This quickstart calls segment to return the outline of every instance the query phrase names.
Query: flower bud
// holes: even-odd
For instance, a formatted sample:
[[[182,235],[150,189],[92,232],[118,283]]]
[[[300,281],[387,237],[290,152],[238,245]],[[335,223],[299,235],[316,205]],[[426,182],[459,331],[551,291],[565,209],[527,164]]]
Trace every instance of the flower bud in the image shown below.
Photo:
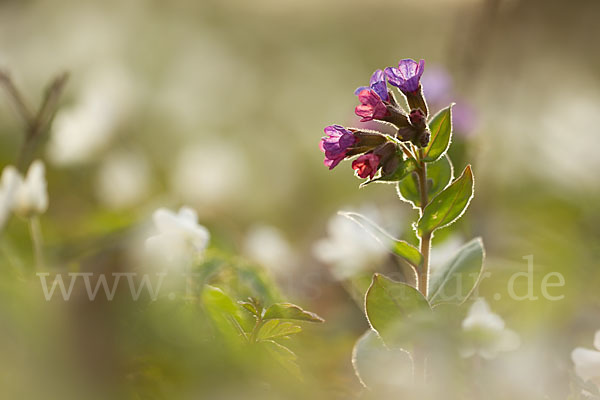
[[[358,176],[361,178],[368,178],[373,179],[379,167],[380,161],[380,157],[372,153],[367,153],[362,155],[352,162],[352,168],[357,171]]]
[[[420,109],[426,117],[428,114],[428,108],[420,85],[419,88],[414,92],[409,92],[405,93],[410,109]]]

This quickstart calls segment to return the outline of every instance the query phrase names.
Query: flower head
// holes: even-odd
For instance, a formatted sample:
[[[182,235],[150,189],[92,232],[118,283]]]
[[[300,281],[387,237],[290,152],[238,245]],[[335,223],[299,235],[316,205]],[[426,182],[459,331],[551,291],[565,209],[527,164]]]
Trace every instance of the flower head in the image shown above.
[[[595,384],[600,388],[600,331],[597,331],[595,335],[594,346],[597,350],[593,350],[579,347],[573,350],[571,357],[575,365],[575,369],[578,376],[585,381],[589,381]]]
[[[369,87],[360,87],[355,90],[355,94],[357,95],[365,89],[374,91],[378,95],[381,100],[385,101],[389,101],[388,89],[387,88],[385,75],[382,70],[378,69],[373,74],[370,79]]]
[[[2,196],[1,203],[5,214],[2,219],[6,220],[8,211],[12,211],[16,214],[23,217],[29,217],[36,214],[41,214],[45,212],[48,206],[48,202],[47,185],[45,177],[45,169],[44,165],[40,160],[36,160],[30,166],[24,178],[14,167],[8,166],[4,169],[2,177]]]
[[[469,310],[467,317],[463,320],[462,325],[463,331],[467,337],[468,342],[461,350],[461,355],[466,358],[477,354],[486,359],[493,359],[501,352],[505,352],[514,350],[520,346],[520,339],[518,334],[511,330],[505,328],[505,324],[502,318],[491,311],[489,306],[483,298],[478,298],[472,305]]]
[[[389,115],[389,111],[379,95],[373,89],[364,89],[357,95],[361,104],[355,108],[355,113],[361,117],[361,123],[375,119],[382,119]]]
[[[150,250],[154,251],[164,257],[169,261],[185,262],[195,255],[201,254],[207,247],[210,235],[207,229],[203,226],[198,224],[196,212],[192,209],[187,207],[181,207],[178,213],[172,211],[165,208],[159,208],[153,214],[153,221],[158,233],[146,240],[146,247]]]
[[[345,158],[350,147],[351,147],[356,143],[357,139],[352,132],[339,125],[333,125],[325,127],[324,131],[327,135],[320,140],[320,148],[325,154],[324,164],[332,169],[336,166]]]
[[[352,162],[352,168],[357,171],[358,176],[361,178],[365,178],[369,177],[371,179],[374,177],[378,169],[381,157],[372,153],[367,153],[362,155]]]
[[[418,63],[411,59],[404,59],[399,62],[398,68],[388,67],[384,70],[390,84],[399,88],[404,93],[413,93],[420,89],[420,79],[424,70],[425,61],[421,59]]]

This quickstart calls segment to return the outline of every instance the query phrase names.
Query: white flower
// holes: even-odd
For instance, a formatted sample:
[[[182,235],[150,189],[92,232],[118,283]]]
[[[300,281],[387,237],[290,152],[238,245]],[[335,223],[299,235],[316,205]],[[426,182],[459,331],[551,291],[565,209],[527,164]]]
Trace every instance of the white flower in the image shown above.
[[[47,210],[48,204],[47,184],[45,177],[45,169],[44,165],[39,159],[32,163],[27,172],[25,179],[13,166],[8,166],[3,170],[0,192],[0,226],[2,226],[8,217],[9,212],[12,211],[16,214],[23,217],[29,217],[36,214],[42,214]]]
[[[462,321],[462,328],[466,335],[467,341],[460,351],[461,355],[466,358],[474,355],[478,355],[486,359],[493,359],[501,352],[513,351],[519,347],[520,341],[518,334],[511,330],[505,328],[505,324],[501,317],[491,311],[485,299],[479,298],[474,302],[469,310],[467,317]]]
[[[171,263],[189,263],[196,256],[201,255],[208,245],[210,235],[207,229],[203,226],[198,224],[196,212],[192,209],[187,207],[181,207],[178,213],[172,211],[165,208],[159,208],[153,214],[153,219],[155,226],[159,232],[157,235],[151,237],[146,240],[146,246],[148,250]]]
[[[9,217],[13,207],[15,192],[21,180],[20,176],[15,167],[9,165],[4,168],[0,180],[0,229],[2,229]]]
[[[595,350],[579,347],[573,350],[571,357],[575,365],[575,369],[577,374],[582,380],[591,382],[595,384],[600,388],[600,331],[597,331],[595,335],[594,344]]]
[[[251,228],[246,237],[244,247],[244,251],[247,256],[275,273],[283,272],[292,266],[294,259],[294,255],[290,245],[281,232],[277,229],[271,226],[263,225],[258,225]]]
[[[367,270],[380,263],[388,253],[388,251],[384,244],[378,241],[371,233],[354,221],[342,215],[335,215],[328,221],[327,230],[328,237],[316,242],[313,248],[314,255],[322,262],[331,266],[332,273],[336,279],[341,280],[349,278],[359,272]]]
[[[150,175],[148,165],[145,158],[138,154],[121,151],[109,154],[99,168],[96,183],[96,189],[99,199],[110,208],[117,209],[129,207],[136,204],[145,197],[149,190],[149,179]]]

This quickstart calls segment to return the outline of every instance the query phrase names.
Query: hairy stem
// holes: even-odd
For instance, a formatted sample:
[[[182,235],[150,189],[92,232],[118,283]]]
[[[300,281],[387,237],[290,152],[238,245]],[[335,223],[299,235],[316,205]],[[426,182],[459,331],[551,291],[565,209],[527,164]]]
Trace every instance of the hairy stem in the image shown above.
[[[418,289],[426,299],[428,295],[429,277],[429,261],[431,242],[431,233],[425,232],[420,238],[420,251],[423,256],[423,264],[421,269],[419,272],[419,282]],[[420,214],[423,215],[424,210],[428,203],[427,182],[427,168],[426,164],[423,160],[423,152],[420,148],[419,153],[420,160],[418,172],[418,178],[420,197]]]

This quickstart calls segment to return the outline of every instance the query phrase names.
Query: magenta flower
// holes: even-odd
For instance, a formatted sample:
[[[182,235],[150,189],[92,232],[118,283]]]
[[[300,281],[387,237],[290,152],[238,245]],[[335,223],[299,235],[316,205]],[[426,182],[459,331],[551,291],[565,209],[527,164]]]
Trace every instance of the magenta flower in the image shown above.
[[[420,79],[424,71],[425,61],[421,59],[418,63],[411,59],[404,59],[399,62],[398,68],[388,67],[385,69],[385,73],[390,84],[399,88],[404,93],[414,93],[418,91],[420,87]]]
[[[358,140],[352,132],[339,125],[332,125],[326,127],[324,130],[327,136],[323,137],[320,142],[320,148],[325,154],[324,164],[331,169],[335,167],[345,158],[350,147],[352,147]]]
[[[386,105],[375,91],[371,89],[363,89],[358,95],[361,105],[355,107],[355,114],[361,117],[361,122],[370,121],[374,119],[382,119],[385,117],[390,115]]]
[[[373,179],[378,169],[380,161],[380,156],[376,155],[372,153],[367,153],[362,155],[352,162],[352,168],[357,171],[358,176],[361,178],[368,178]]]
[[[389,97],[386,82],[385,75],[382,70],[378,69],[373,74],[371,77],[369,87],[360,87],[356,89],[354,93],[358,96],[363,90],[368,89],[374,91],[378,95],[380,99],[386,102],[389,101]]]

